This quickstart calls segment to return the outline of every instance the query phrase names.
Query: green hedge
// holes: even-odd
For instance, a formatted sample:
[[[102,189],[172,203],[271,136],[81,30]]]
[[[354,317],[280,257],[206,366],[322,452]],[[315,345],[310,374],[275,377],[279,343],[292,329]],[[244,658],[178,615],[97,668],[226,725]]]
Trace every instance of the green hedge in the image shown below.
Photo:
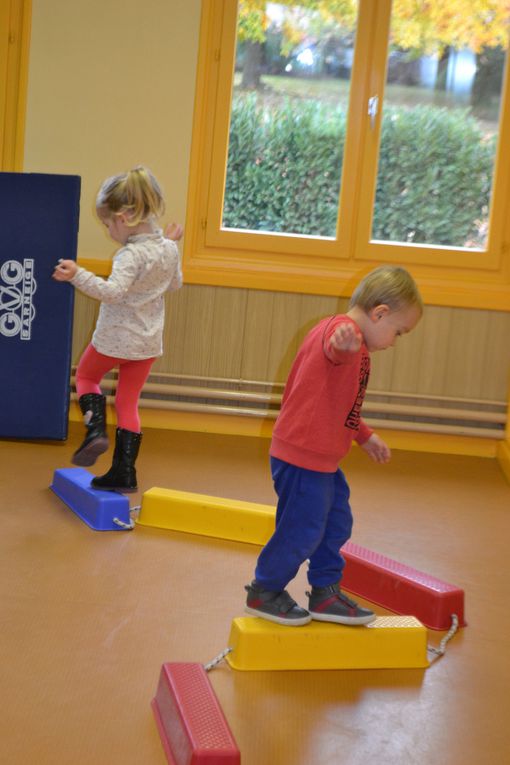
[[[335,236],[341,166],[344,148],[346,115],[340,108],[333,109],[315,101],[287,100],[270,110],[259,105],[256,94],[235,99],[232,112],[223,223],[224,227],[325,236]],[[384,115],[372,238],[456,246],[476,243],[480,226],[487,217],[494,155],[494,139],[486,139],[477,122],[466,113],[427,106],[408,110],[404,108],[387,108]]]
[[[232,113],[223,224],[227,227],[282,232],[333,236],[335,231],[345,130],[345,115],[338,110],[334,115],[314,101],[300,103],[298,109],[294,101],[284,102],[282,108],[269,112],[257,107],[256,95],[235,102]]]

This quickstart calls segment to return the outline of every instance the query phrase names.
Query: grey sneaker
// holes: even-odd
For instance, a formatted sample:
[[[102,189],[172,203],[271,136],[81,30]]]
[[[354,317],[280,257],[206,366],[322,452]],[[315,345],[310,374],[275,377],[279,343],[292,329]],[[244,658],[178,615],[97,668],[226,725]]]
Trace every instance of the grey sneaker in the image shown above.
[[[273,591],[265,590],[254,580],[250,585],[246,585],[245,589],[248,593],[246,602],[245,611],[250,614],[282,625],[291,626],[301,626],[311,622],[311,617],[308,611],[298,606],[286,590],[277,592]]]
[[[376,616],[374,612],[358,606],[356,602],[348,598],[345,594],[340,591],[338,584],[334,584],[322,588],[312,587],[312,591],[305,594],[309,597],[309,611],[312,619],[323,621],[334,622],[349,625],[361,625],[370,623],[375,620]]]

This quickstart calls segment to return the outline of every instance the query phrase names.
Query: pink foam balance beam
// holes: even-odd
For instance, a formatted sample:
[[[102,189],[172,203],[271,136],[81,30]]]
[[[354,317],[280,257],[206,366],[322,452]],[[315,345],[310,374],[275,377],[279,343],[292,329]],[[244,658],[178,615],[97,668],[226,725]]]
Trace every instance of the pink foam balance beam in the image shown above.
[[[371,602],[399,614],[413,615],[429,628],[437,630],[448,630],[452,623],[452,614],[457,614],[460,626],[466,626],[464,618],[464,592],[460,588],[348,541],[340,550],[346,562],[341,582],[342,588]]]
[[[152,707],[158,729],[169,765],[240,765],[240,753],[203,666],[197,663],[166,663],[162,666],[156,695],[152,702]]]

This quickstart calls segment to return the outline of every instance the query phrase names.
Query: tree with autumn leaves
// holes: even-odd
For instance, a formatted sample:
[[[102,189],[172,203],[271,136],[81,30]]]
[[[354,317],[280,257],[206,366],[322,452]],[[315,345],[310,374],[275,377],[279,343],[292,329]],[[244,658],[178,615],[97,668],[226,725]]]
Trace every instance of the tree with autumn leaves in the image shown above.
[[[414,57],[437,52],[445,64],[450,50],[468,48],[477,56],[477,73],[473,90],[475,98],[481,96],[490,84],[491,74],[495,58],[501,60],[508,46],[510,23],[510,1],[504,0],[392,0],[392,47],[408,52]],[[310,23],[315,36],[333,35],[333,26],[340,27],[347,34],[354,32],[358,5],[354,0],[281,0],[277,3],[281,10],[279,28],[282,55],[287,55],[310,34]],[[238,15],[238,37],[245,49],[242,87],[254,89],[259,85],[263,51],[270,22],[266,0],[240,0]],[[304,23],[304,14],[309,21]]]

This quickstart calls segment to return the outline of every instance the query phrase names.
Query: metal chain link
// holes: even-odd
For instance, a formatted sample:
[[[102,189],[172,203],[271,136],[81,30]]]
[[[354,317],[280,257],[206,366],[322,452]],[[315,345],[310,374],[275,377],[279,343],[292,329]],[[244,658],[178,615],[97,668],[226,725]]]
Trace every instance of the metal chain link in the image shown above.
[[[129,524],[122,521],[119,518],[115,517],[112,519],[114,523],[122,528],[127,530],[131,530],[134,529],[135,525],[134,521],[132,519]]]
[[[233,648],[227,647],[217,656],[208,663],[203,665],[206,672],[207,672],[219,665],[225,658],[228,654],[233,651]]]
[[[456,633],[458,629],[459,623],[458,617],[456,614],[452,614],[452,625],[449,630],[447,634],[443,637],[439,644],[437,648],[433,646],[428,645],[427,649],[435,655],[430,662],[431,663],[441,657],[445,653],[446,649],[446,645]]]
[[[122,528],[127,530],[131,530],[135,528],[135,521],[139,514],[142,505],[137,505],[130,508],[130,522],[126,523],[122,521],[116,517],[112,519],[114,523]]]

